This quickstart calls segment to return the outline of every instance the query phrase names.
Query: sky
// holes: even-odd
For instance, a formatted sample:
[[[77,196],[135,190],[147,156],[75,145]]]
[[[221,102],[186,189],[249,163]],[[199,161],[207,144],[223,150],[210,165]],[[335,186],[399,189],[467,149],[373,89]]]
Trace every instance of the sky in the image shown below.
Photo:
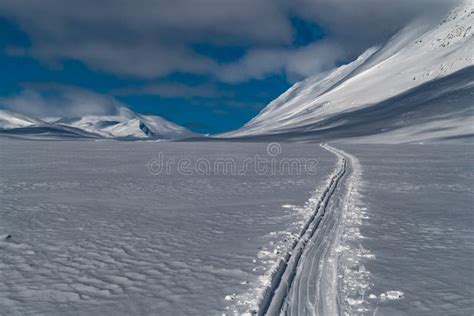
[[[351,61],[368,48],[381,44],[414,19],[423,16],[437,16],[445,13],[455,0],[215,0],[7,0],[0,0],[0,107],[36,117],[75,117],[88,114],[110,114],[119,106],[126,106],[137,112],[159,115],[196,132],[213,134],[236,129],[248,121],[295,82]]]

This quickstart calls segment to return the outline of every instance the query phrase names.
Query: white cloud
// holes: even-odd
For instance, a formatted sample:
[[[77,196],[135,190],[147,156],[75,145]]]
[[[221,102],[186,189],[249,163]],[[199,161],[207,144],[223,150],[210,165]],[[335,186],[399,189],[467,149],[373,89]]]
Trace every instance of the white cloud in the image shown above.
[[[0,105],[5,108],[10,110],[16,112],[37,117],[44,117],[48,116],[53,117],[77,117],[89,114],[108,114],[116,112],[118,107],[125,105],[111,97],[75,87],[59,85],[31,85],[19,93],[8,97],[0,98]]]
[[[162,83],[155,83],[149,84],[139,87],[128,87],[112,91],[113,94],[118,95],[132,95],[136,94],[141,95],[157,95],[166,98],[191,98],[195,97],[212,98],[228,96],[228,93],[218,90],[214,85],[208,84],[192,85],[192,86],[179,83]]]
[[[260,49],[252,50],[241,59],[233,63],[224,66],[217,75],[221,80],[232,83],[250,79],[260,79],[272,74],[284,72],[290,81],[298,80],[309,75],[324,71],[333,68],[337,62],[348,56],[345,53],[337,43],[326,41],[322,41],[295,49]]]
[[[151,79],[164,76],[174,72],[182,72],[198,74],[212,74],[224,80],[232,82],[262,77],[268,74],[283,71],[290,75],[306,75],[334,65],[335,58],[355,57],[369,47],[387,38],[418,15],[439,15],[458,0],[232,0],[85,0],[81,1],[65,0],[16,0],[12,1],[0,1],[0,15],[16,23],[27,33],[31,40],[31,47],[8,47],[7,51],[13,54],[22,53],[48,63],[60,63],[65,59],[79,60],[94,69],[110,73]],[[307,47],[297,49],[291,46],[294,34],[291,23],[291,17],[297,17],[323,26],[327,31],[327,43],[309,43]],[[194,44],[203,44],[236,46],[246,50],[246,56],[236,63],[222,64],[218,59],[198,54],[193,50]]]
[[[172,0],[139,0],[135,1],[121,0],[107,1],[85,0],[81,1],[53,0],[34,1],[24,0],[0,1],[0,14],[16,22],[31,38],[32,46],[23,51],[27,54],[47,63],[59,62],[63,59],[75,59],[83,62],[91,68],[117,74],[148,78],[159,77],[177,71],[201,74],[214,72],[217,65],[213,59],[194,53],[192,45],[198,43],[250,45],[290,43],[292,35],[291,25],[278,1],[270,0]],[[10,46],[9,52],[22,51]]]

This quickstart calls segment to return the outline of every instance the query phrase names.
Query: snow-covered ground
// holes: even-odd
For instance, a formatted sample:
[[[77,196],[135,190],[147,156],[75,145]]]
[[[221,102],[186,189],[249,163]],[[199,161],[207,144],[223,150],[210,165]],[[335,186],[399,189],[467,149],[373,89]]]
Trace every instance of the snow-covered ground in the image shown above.
[[[226,315],[283,311],[287,314],[412,315],[472,315],[474,311],[474,233],[472,212],[474,179],[472,150],[464,145],[435,145],[287,144],[206,142],[184,143],[93,141],[25,141],[1,140],[0,269],[0,309],[2,314],[120,314],[151,314]],[[292,172],[278,167],[286,159],[295,159],[303,165],[317,158],[317,172]],[[247,160],[253,161],[266,158],[268,169],[243,168]],[[219,162],[232,163],[225,169],[188,168],[203,163],[215,168]],[[159,169],[156,162],[172,162],[169,168]],[[177,168],[180,160],[190,159],[187,168]]]
[[[243,311],[258,307],[259,298],[267,287],[271,275],[269,271],[312,211],[313,197],[319,195],[318,189],[324,187],[337,162],[334,155],[317,145],[286,144],[267,151],[267,144],[131,142],[101,141],[25,141],[1,140],[0,145],[1,178],[0,225],[0,311],[4,314],[163,314],[215,315],[231,310]],[[232,158],[240,168],[246,158],[279,158],[318,159],[317,174],[274,174],[250,169],[241,175],[216,173],[187,175],[174,168],[159,175],[151,174],[147,164],[151,159],[159,157],[161,152],[164,160],[186,158],[214,162],[219,158]]]
[[[359,237],[358,228],[363,215],[362,209],[356,205],[360,175],[360,166],[357,158],[326,144],[320,145],[338,158],[338,165],[328,180],[324,190],[320,192],[312,214],[308,219],[300,234],[275,273],[265,299],[260,304],[259,314],[272,315],[337,315],[351,310],[355,302],[360,302],[354,310],[360,312],[367,311],[362,305],[365,293],[368,289],[368,273],[364,269],[363,261],[371,256],[369,251],[363,249],[358,241]]]
[[[470,145],[430,145],[337,145],[337,147],[356,156],[362,166],[360,194],[359,200],[366,213],[360,229],[362,237],[361,246],[370,251],[375,258],[366,261],[365,268],[370,274],[371,287],[364,301],[369,302],[367,315],[474,315],[474,216],[473,212],[474,198],[474,152]]]

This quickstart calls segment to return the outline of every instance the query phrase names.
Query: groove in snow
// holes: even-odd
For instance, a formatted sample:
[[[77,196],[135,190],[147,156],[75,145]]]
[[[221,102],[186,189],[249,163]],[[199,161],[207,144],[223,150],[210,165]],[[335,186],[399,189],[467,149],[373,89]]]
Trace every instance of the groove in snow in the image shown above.
[[[330,178],[326,187],[320,196],[313,213],[308,220],[290,249],[280,262],[272,277],[270,284],[265,291],[259,306],[259,315],[297,314],[295,315],[310,314],[316,315],[327,314],[335,315],[351,308],[346,307],[348,300],[340,298],[343,293],[352,294],[347,291],[348,283],[340,284],[337,278],[351,273],[347,270],[337,266],[340,259],[347,261],[347,256],[359,255],[352,252],[349,246],[343,244],[340,239],[344,237],[344,223],[346,219],[353,223],[354,216],[345,216],[344,212],[349,212],[347,203],[353,200],[352,192],[360,174],[360,168],[356,158],[344,152],[326,144],[320,145],[338,157],[338,167]],[[361,280],[352,278],[351,286],[367,288],[367,284],[361,284]],[[339,255],[344,246],[347,254]]]

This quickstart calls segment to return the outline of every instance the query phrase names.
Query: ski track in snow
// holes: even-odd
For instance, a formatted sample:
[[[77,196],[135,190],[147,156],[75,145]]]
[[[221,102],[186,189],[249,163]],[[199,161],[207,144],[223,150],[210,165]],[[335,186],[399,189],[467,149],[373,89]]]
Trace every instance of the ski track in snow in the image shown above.
[[[321,194],[312,214],[302,229],[299,237],[294,240],[293,244],[274,270],[271,281],[260,301],[258,315],[275,315],[279,314],[294,315],[329,315],[346,314],[365,311],[365,292],[369,287],[368,279],[369,275],[363,265],[364,258],[372,258],[371,254],[362,248],[357,241],[362,238],[357,227],[365,216],[365,208],[357,207],[357,187],[360,177],[360,166],[356,158],[344,152],[326,144],[320,145],[338,157],[338,164],[335,171],[328,180],[328,184]]]

